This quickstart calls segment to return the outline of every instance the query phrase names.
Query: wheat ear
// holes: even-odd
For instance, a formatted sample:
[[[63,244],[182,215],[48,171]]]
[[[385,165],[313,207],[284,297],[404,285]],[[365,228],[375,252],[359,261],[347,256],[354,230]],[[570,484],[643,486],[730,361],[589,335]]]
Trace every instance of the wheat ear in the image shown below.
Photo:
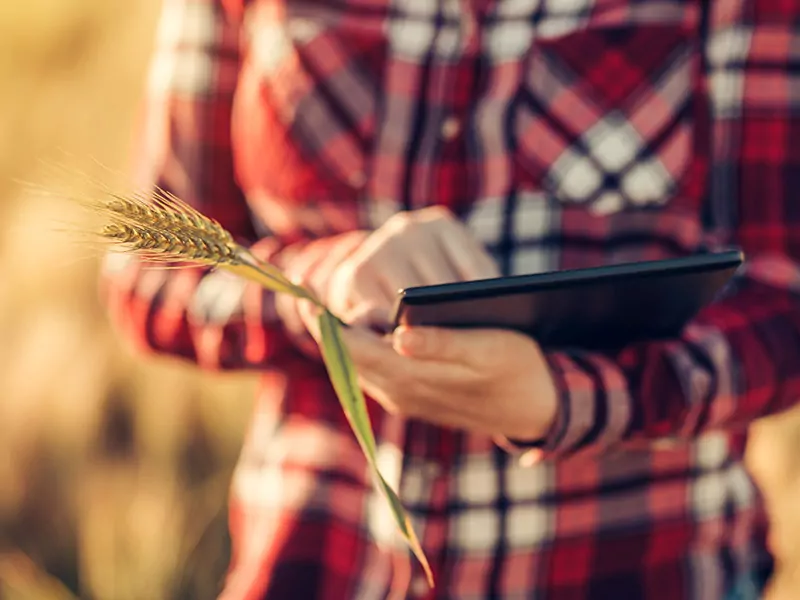
[[[204,215],[166,191],[157,189],[148,195],[137,193],[123,195],[108,191],[106,199],[89,203],[89,207],[105,221],[99,237],[113,249],[135,254],[147,263],[192,263],[224,269],[257,281],[273,291],[287,293],[319,303],[309,291],[291,282],[275,266],[259,260],[246,248],[235,241],[229,232],[216,221]]]

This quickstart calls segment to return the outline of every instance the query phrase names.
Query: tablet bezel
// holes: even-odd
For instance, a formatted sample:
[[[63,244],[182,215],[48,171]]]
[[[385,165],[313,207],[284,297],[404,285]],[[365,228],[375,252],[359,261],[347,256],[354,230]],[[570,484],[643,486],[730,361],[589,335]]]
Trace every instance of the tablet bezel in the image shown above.
[[[679,258],[625,263],[605,266],[497,278],[408,288],[399,291],[393,315],[393,323],[396,328],[400,323],[404,312],[408,309],[446,303],[532,293],[542,291],[627,280],[686,275],[736,269],[744,263],[744,253],[738,249],[719,252],[701,253]]]

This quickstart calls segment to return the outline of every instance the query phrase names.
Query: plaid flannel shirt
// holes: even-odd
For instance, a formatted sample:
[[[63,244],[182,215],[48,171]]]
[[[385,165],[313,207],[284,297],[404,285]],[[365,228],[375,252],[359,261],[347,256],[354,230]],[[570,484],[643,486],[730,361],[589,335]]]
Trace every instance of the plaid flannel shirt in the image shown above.
[[[110,259],[106,269],[107,299],[118,322],[146,348],[196,361],[205,368],[260,370],[264,380],[232,486],[230,516],[234,555],[222,598],[518,598],[721,598],[764,552],[761,501],[741,462],[743,430],[754,418],[790,407],[800,391],[800,204],[791,192],[800,186],[800,5],[793,0],[263,0],[166,0],[143,125],[140,183],[158,183],[218,220],[261,255],[281,265],[309,240],[356,228],[375,229],[395,212],[440,203],[455,212],[495,256],[504,273],[515,274],[685,255],[701,248],[742,247],[748,262],[729,294],[701,313],[678,339],[633,345],[612,356],[576,351],[547,355],[561,396],[558,418],[536,463],[521,450],[482,437],[385,415],[371,404],[382,466],[408,508],[438,582],[429,591],[391,525],[319,361],[309,356],[276,318],[273,294],[218,272],[148,270],[132,259]]]

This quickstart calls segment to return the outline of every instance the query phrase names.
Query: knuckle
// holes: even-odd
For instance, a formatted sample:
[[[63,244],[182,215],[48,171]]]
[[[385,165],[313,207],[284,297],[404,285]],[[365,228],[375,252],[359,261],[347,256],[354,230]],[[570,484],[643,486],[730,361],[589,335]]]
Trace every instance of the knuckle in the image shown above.
[[[333,275],[331,283],[339,286],[348,287],[353,287],[359,280],[363,279],[365,268],[364,263],[350,262],[342,263]]]
[[[338,302],[346,304],[347,300],[352,296],[354,290],[357,288],[359,280],[364,276],[360,274],[363,268],[357,264],[347,263],[339,266],[331,275],[326,287],[327,289],[328,300],[335,304]],[[330,306],[336,310],[341,310],[343,306]]]
[[[387,228],[393,231],[404,230],[414,225],[415,221],[413,213],[407,211],[403,211],[393,215],[387,220],[386,225]]]
[[[425,416],[424,412],[421,407],[424,404],[415,397],[405,392],[402,396],[393,396],[393,402],[401,416],[405,418],[418,419]]]
[[[427,223],[433,223],[445,221],[453,221],[454,217],[451,211],[445,207],[436,205],[438,206],[434,206],[428,207],[419,211],[419,217]]]
[[[290,262],[284,269],[285,276],[294,282],[302,285],[307,283],[307,273],[308,269],[303,266]]]

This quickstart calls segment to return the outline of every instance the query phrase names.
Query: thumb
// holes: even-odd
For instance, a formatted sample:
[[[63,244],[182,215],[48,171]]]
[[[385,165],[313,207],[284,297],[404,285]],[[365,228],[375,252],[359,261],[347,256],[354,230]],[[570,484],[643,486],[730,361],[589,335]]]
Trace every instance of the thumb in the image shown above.
[[[396,351],[405,356],[422,360],[433,360],[451,362],[466,362],[471,354],[470,350],[473,345],[469,339],[469,332],[433,327],[415,327],[401,326],[393,331],[393,345]]]

